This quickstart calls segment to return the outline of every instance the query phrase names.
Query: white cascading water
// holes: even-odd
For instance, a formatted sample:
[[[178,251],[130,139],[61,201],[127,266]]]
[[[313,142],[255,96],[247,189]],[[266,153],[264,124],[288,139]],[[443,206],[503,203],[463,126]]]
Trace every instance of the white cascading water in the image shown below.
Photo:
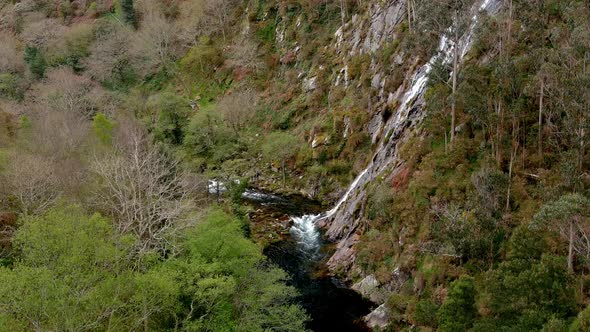
[[[348,198],[350,194],[356,187],[358,183],[364,176],[369,170],[367,167],[364,171],[359,174],[351,184],[349,188],[345,194],[337,203],[334,207],[325,213],[325,215],[322,215],[321,218],[327,218],[331,217]]]
[[[290,230],[290,233],[297,242],[300,251],[309,259],[318,258],[321,246],[321,236],[319,231],[314,222],[319,218],[319,215],[305,215],[300,217],[291,217],[293,224]]]
[[[411,85],[403,96],[399,107],[395,115],[385,123],[383,130],[384,136],[381,140],[374,156],[368,166],[357,176],[343,196],[332,209],[320,215],[305,215],[301,217],[292,217],[293,223],[291,232],[300,245],[301,250],[312,255],[318,255],[321,244],[321,237],[316,225],[318,221],[331,218],[338,219],[345,219],[344,212],[341,212],[341,207],[346,204],[353,193],[380,174],[388,167],[395,157],[393,153],[396,140],[389,138],[403,129],[411,108],[415,106],[416,102],[424,93],[429,75],[435,63],[440,62],[447,66],[452,60],[453,49],[457,46],[461,48],[459,54],[461,60],[470,48],[478,21],[478,12],[483,11],[490,13],[496,12],[500,4],[500,0],[482,0],[475,10],[468,32],[462,37],[458,45],[454,45],[452,41],[445,36],[440,39],[437,53],[424,65],[417,70],[411,80]],[[329,227],[328,236],[334,238],[341,236],[336,230],[342,227]],[[352,204],[358,204],[357,200]]]

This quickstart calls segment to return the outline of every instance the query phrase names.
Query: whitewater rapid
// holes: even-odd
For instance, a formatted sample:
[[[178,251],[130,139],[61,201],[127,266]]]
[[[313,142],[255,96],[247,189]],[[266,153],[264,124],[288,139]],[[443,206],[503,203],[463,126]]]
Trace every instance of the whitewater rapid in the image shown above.
[[[298,249],[302,252],[307,259],[314,260],[319,258],[322,243],[321,239],[321,235],[318,228],[316,227],[315,223],[322,215],[304,215],[300,217],[291,217],[293,224],[290,230],[291,235],[296,241],[298,245]]]

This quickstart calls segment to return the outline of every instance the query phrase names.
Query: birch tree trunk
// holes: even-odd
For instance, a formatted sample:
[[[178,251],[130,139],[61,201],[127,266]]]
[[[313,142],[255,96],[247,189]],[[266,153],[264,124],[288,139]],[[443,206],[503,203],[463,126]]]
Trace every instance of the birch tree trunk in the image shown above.
[[[456,118],[456,100],[457,80],[459,49],[459,32],[456,27],[454,34],[453,62],[452,82],[451,119],[450,144],[452,148],[455,136]],[[459,20],[458,19],[458,12],[455,12],[455,21]]]

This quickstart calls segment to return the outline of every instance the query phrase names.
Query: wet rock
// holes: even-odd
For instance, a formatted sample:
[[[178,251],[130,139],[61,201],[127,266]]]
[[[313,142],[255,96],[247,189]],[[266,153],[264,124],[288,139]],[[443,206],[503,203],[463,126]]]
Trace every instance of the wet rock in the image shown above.
[[[354,245],[360,240],[360,235],[354,234],[351,236],[346,238],[339,242],[336,247],[336,251],[331,257],[327,263],[328,268],[333,271],[343,269],[348,270],[354,261],[356,257],[356,251]]]
[[[326,235],[329,239],[338,243],[335,252],[328,262],[329,269],[346,273],[353,265],[356,255],[354,245],[362,230],[364,210],[366,205],[366,186],[377,178],[383,176],[393,183],[392,173],[401,175],[395,180],[401,186],[405,185],[406,177],[400,169],[397,173],[393,172],[402,165],[403,161],[398,153],[398,147],[415,134],[414,130],[423,118],[424,92],[427,86],[428,75],[432,68],[431,63],[441,60],[446,62],[454,44],[443,38],[439,46],[440,51],[424,65],[416,56],[409,68],[405,78],[395,93],[379,94],[380,99],[387,98],[386,108],[383,101],[372,101],[369,106],[373,116],[368,125],[367,131],[371,134],[373,142],[376,146],[375,154],[365,169],[358,175],[337,205],[330,212],[329,216],[320,225],[326,229]],[[362,42],[360,53],[371,52],[373,48],[378,47],[388,38],[395,38],[395,34],[383,33],[392,30],[401,20],[403,13],[403,1],[391,0],[381,4],[373,4],[370,9],[369,30]],[[366,31],[366,26],[361,18],[359,23],[347,27],[341,35],[354,37],[343,37],[342,48],[347,49],[352,44],[352,49],[356,50],[356,36],[359,31]],[[399,270],[392,273],[395,281],[390,288],[395,289],[409,277],[404,272]],[[473,30],[461,37],[465,48],[469,47]],[[372,71],[373,85],[377,86],[377,72]],[[498,1],[486,1],[486,4]]]
[[[382,116],[378,114],[378,115],[372,117],[367,125],[367,130],[368,132],[371,136],[372,144],[374,144],[378,141],[383,125],[383,118]]]

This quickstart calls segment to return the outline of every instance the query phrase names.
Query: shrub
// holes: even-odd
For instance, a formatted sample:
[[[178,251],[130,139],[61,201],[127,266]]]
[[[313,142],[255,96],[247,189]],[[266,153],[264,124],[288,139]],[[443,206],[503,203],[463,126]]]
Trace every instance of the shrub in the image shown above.
[[[18,95],[18,88],[17,84],[18,84],[17,78],[15,75],[8,73],[0,73],[0,96],[8,98],[16,98]]]
[[[577,317],[571,325],[569,329],[570,332],[576,332],[589,331],[590,329],[590,306],[585,309],[579,313]],[[550,331],[552,330],[547,330]]]

